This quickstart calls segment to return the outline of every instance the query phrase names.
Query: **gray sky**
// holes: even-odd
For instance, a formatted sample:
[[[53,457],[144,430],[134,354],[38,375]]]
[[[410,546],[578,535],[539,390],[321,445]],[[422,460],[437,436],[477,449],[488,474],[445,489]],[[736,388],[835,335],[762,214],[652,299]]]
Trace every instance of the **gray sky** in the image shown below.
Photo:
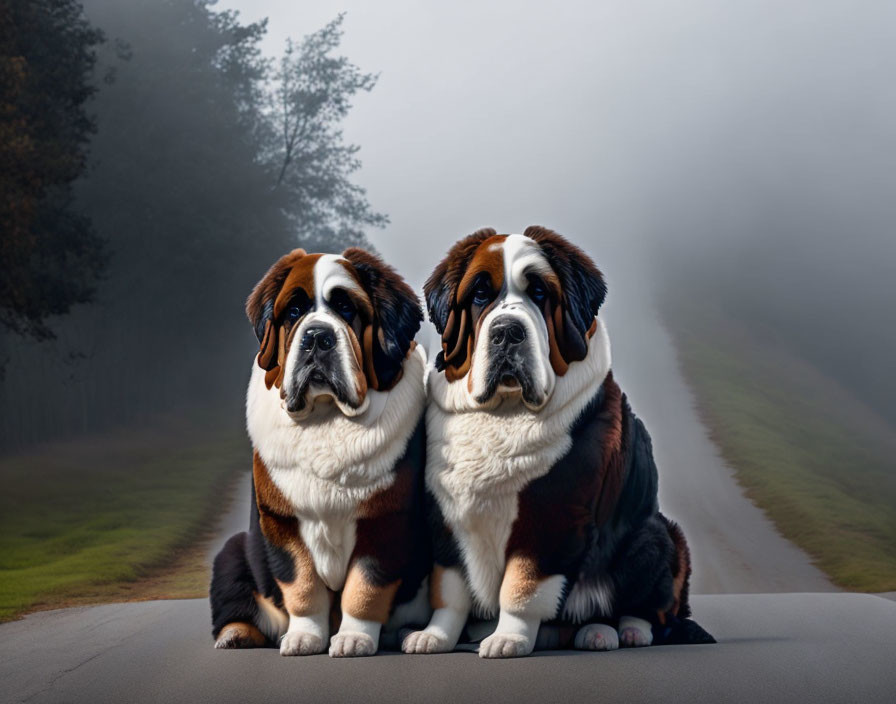
[[[418,287],[453,239],[483,225],[514,232],[534,222],[555,228],[587,247],[613,283],[615,273],[640,259],[658,237],[689,237],[688,232],[663,232],[663,219],[679,215],[684,223],[711,200],[706,223],[732,216],[750,224],[751,198],[742,198],[744,187],[763,195],[792,187],[794,179],[807,172],[825,177],[804,197],[829,200],[843,185],[824,174],[834,162],[852,165],[847,180],[873,179],[876,162],[890,163],[885,148],[893,148],[893,40],[896,27],[896,3],[814,0],[763,1],[467,2],[224,0],[218,7],[239,9],[244,20],[270,18],[266,52],[278,54],[287,36],[300,37],[347,10],[343,53],[365,70],[382,73],[374,92],[359,97],[345,127],[348,140],[360,144],[364,168],[356,179],[367,188],[373,206],[389,214],[393,222],[386,231],[370,233],[375,244]]]

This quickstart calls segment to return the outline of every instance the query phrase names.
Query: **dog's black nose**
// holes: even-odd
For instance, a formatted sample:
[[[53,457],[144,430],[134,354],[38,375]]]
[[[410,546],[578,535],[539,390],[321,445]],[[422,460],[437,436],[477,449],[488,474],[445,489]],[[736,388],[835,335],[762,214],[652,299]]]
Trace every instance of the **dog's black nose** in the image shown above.
[[[502,317],[497,319],[491,324],[490,335],[492,343],[497,346],[508,346],[517,345],[523,342],[526,338],[526,331],[523,325],[513,318],[507,317]]]
[[[336,340],[333,330],[327,327],[318,327],[314,326],[307,329],[303,334],[300,345],[302,350],[311,352],[316,349],[321,352],[327,352],[335,346]]]

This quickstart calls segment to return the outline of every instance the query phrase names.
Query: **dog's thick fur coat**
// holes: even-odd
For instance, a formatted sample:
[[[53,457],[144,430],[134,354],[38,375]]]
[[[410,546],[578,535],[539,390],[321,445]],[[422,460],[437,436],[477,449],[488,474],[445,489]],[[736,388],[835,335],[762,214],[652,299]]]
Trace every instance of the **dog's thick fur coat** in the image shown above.
[[[492,230],[482,230],[457,243],[426,284],[427,304],[444,344],[429,382],[427,485],[436,564],[431,579],[433,618],[428,627],[405,638],[404,651],[421,653],[451,650],[460,636],[467,616],[499,619],[494,633],[480,643],[482,657],[524,656],[535,647],[542,622],[563,635],[550,643],[597,650],[662,642],[709,642],[712,638],[687,618],[690,559],[682,531],[657,510],[657,473],[649,436],[612,376],[609,337],[597,313],[607,291],[601,275],[585,254],[548,229],[530,228],[522,235],[499,236]]]
[[[314,654],[329,649],[332,656],[370,655],[377,651],[382,625],[395,618],[395,626],[426,619],[426,613],[413,615],[430,561],[425,529],[423,475],[425,462],[424,393],[425,359],[412,342],[423,314],[415,295],[397,275],[377,258],[361,250],[347,250],[343,256],[307,255],[299,249],[277,262],[249,297],[248,312],[261,345],[247,393],[247,426],[254,453],[250,530],[233,536],[215,559],[210,595],[215,647],[252,647],[278,642],[283,655]]]

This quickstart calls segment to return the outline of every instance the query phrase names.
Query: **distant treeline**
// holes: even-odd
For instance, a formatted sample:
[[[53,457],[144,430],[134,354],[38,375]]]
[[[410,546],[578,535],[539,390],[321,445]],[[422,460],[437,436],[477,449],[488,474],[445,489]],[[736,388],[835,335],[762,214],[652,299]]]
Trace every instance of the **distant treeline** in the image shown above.
[[[259,53],[266,23],[242,24],[234,12],[216,12],[207,0],[85,0],[38,0],[1,5],[3,102],[0,106],[0,155],[3,159],[3,226],[0,316],[0,448],[11,449],[63,436],[141,420],[151,414],[219,406],[241,396],[251,357],[252,332],[241,311],[249,290],[276,257],[295,246],[335,251],[365,241],[364,229],[386,224],[350,177],[359,166],[356,147],[343,143],[340,126],[355,93],[372,89],[376,79],[336,54],[341,36],[341,17],[299,42],[289,44],[280,60],[270,61]]]

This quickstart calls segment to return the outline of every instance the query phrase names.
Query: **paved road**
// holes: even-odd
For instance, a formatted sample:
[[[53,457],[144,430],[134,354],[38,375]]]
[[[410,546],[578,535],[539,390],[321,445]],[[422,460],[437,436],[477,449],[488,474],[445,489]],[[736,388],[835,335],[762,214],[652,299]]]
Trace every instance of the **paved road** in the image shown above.
[[[694,606],[701,622],[721,640],[718,645],[662,647],[606,653],[546,652],[515,661],[483,661],[471,652],[434,656],[409,656],[392,653],[349,661],[325,657],[282,658],[277,650],[217,651],[211,647],[207,609],[204,599],[103,606],[40,613],[0,627],[0,702],[58,703],[231,702],[297,703],[332,702],[490,702],[664,702],[861,702],[867,704],[896,702],[896,670],[893,666],[896,603],[875,596],[838,594],[718,595],[694,597]]]

